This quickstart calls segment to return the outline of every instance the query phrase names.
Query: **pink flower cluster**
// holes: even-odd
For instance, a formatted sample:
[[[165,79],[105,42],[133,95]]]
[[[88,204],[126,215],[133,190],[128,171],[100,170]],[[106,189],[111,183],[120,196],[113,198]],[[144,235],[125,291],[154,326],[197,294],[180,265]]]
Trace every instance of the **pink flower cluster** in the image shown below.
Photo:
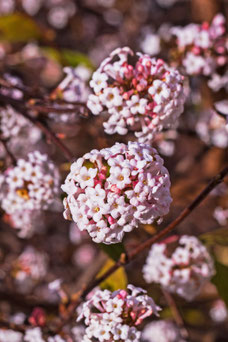
[[[227,37],[225,35],[226,28],[225,27],[225,19],[223,15],[217,14],[214,18],[211,23],[205,22],[201,25],[195,24],[190,24],[184,27],[173,27],[171,30],[171,38],[176,40],[175,41],[176,46],[171,50],[171,57],[176,65],[182,65],[184,68],[186,73],[190,75],[202,74],[203,75],[210,75],[219,67],[226,65],[228,57],[228,53],[226,45],[227,41]]]
[[[146,325],[142,333],[142,341],[145,342],[186,342],[181,336],[180,331],[176,325],[171,321],[165,320],[159,320],[150,323]]]
[[[17,165],[13,168],[6,170],[4,177],[4,181],[1,188],[1,196],[2,200],[1,205],[3,209],[7,213],[11,214],[17,211],[47,209],[55,199],[59,192],[59,172],[53,163],[49,160],[47,154],[42,154],[38,151],[36,151],[28,154],[28,161],[21,159],[17,160]]]
[[[179,238],[176,236],[169,238],[162,243],[158,243],[153,245],[150,251],[143,269],[144,280],[149,283],[154,282],[161,285],[170,292],[176,293],[187,300],[192,300],[200,291],[204,283],[214,275],[214,266],[212,258],[205,247],[196,237],[185,235]]]
[[[110,116],[107,122],[104,123],[105,132],[109,134],[119,133],[117,134],[125,135],[130,130],[134,131],[136,136],[140,142],[144,142],[151,141],[154,137],[155,133],[175,124],[181,112],[182,114],[185,97],[183,90],[183,78],[177,70],[169,67],[160,59],[152,59],[147,55],[139,53],[135,57],[131,48],[125,47],[114,50],[103,62],[93,75],[90,84],[94,91],[89,97],[87,104],[93,114],[98,115],[104,110],[108,112]],[[137,58],[136,64],[129,62],[132,58]]]
[[[145,318],[150,316],[153,314],[157,315],[158,308],[150,297],[146,295],[146,291],[140,288],[137,288],[132,285],[128,285],[128,290],[118,290],[112,293],[107,290],[97,290],[90,299],[83,304],[81,313],[78,318],[78,321],[84,318],[86,326],[85,335],[82,342],[97,341],[101,342],[105,341],[110,342],[114,341],[123,342],[140,341],[141,333],[136,328]]]
[[[67,219],[72,219],[78,226],[81,231],[86,230],[95,242],[108,244],[120,242],[125,232],[130,232],[133,228],[137,227],[140,222],[144,224],[150,224],[155,220],[160,220],[161,217],[168,213],[171,201],[170,192],[170,181],[168,171],[163,165],[163,161],[157,153],[157,151],[149,146],[135,142],[129,142],[128,145],[117,143],[114,146],[100,150],[93,150],[77,160],[71,166],[71,171],[62,186],[62,190],[66,192],[67,196],[64,200],[65,211],[63,216]]]

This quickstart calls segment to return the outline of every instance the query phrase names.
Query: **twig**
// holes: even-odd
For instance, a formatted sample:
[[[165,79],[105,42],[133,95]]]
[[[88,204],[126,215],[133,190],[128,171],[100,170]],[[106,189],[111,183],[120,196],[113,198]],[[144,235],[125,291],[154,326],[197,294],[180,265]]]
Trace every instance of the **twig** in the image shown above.
[[[169,225],[157,234],[151,238],[142,243],[136,248],[127,255],[126,254],[122,254],[119,260],[111,267],[101,276],[92,281],[85,289],[82,288],[78,293],[76,300],[69,306],[65,321],[61,322],[61,326],[57,328],[57,331],[70,321],[72,315],[82,299],[84,299],[91,290],[96,287],[122,266],[124,266],[136,258],[141,253],[146,249],[156,242],[162,239],[163,237],[176,228],[176,226],[182,222],[207,196],[216,186],[222,182],[224,178],[228,175],[228,165],[222,171],[215,176],[193,201],[193,202],[182,211],[176,219],[172,221]]]
[[[9,149],[7,144],[7,140],[3,139],[0,139],[0,141],[4,147],[5,150],[11,162],[11,164],[15,166],[17,162],[16,158],[14,156],[10,150]]]
[[[11,104],[18,112],[20,114],[24,117],[31,122],[41,130],[49,140],[53,142],[63,153],[68,160],[71,161],[73,157],[73,155],[70,151],[52,131],[48,126],[46,122],[44,122],[41,118],[37,117],[33,117],[28,114],[27,110],[28,110],[23,101],[14,99],[10,97],[0,94],[0,101],[4,102],[6,104]]]
[[[181,337],[185,340],[189,341],[189,334],[185,326],[184,321],[179,311],[175,301],[173,297],[169,292],[162,288],[162,291],[167,302],[170,308],[174,319],[180,331]]]

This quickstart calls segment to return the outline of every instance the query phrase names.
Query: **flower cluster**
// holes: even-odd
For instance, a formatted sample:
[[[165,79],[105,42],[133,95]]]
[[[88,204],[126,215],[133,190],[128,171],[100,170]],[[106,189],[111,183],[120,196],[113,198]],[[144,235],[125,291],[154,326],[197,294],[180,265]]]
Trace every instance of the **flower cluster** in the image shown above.
[[[216,111],[212,110],[207,110],[207,111],[200,113],[199,119],[198,120],[196,124],[196,131],[202,141],[209,145],[212,145],[216,146],[220,148],[226,148],[228,145],[228,124],[225,118],[217,114]]]
[[[171,38],[174,42],[174,47],[170,50],[171,58],[175,64],[183,67],[185,71],[188,75],[194,75],[198,74],[205,75],[211,75],[218,68],[225,65],[228,57],[227,52],[225,30],[226,32],[225,23],[225,19],[223,15],[217,14],[212,21],[211,24],[205,22],[201,25],[195,24],[190,24],[184,27],[173,27],[171,30],[172,33]]]
[[[72,103],[82,102],[86,103],[90,90],[86,83],[89,79],[91,75],[91,70],[83,66],[79,66],[75,68],[70,67],[66,67],[63,69],[66,75],[65,77],[51,95],[52,100],[60,99],[70,103],[69,105],[67,104],[61,105],[57,103],[55,105],[56,107],[61,109],[61,106],[72,108]],[[58,122],[72,122],[77,121],[78,117],[78,113],[65,113],[61,114],[55,113],[49,113],[49,117],[54,120]],[[80,112],[80,107],[78,107],[78,108]]]
[[[155,149],[149,146],[135,142],[129,142],[128,145],[117,143],[110,148],[105,148],[99,151],[93,150],[77,160],[71,166],[71,171],[62,186],[62,190],[66,192],[67,196],[64,200],[65,211],[63,216],[67,219],[73,219],[77,224],[80,230],[87,230],[94,241],[98,243],[102,242],[107,244],[120,242],[125,232],[130,232],[133,228],[137,227],[140,222],[144,224],[151,224],[154,220],[158,220],[163,216],[168,213],[171,200],[170,193],[170,183],[168,171],[163,165],[163,161]]]
[[[0,342],[7,342],[5,341],[14,342],[22,342],[22,337],[23,337],[22,333],[11,330],[6,330],[0,329]]]
[[[12,215],[5,214],[3,218],[5,222],[7,222],[12,228],[16,229],[18,234],[17,235],[21,238],[30,238],[38,228],[42,231],[44,225],[43,218],[41,212],[41,211],[28,210],[24,210],[22,211],[16,211],[11,214]]]
[[[135,342],[140,341],[141,333],[136,328],[145,318],[153,314],[157,314],[158,308],[150,297],[146,295],[146,291],[140,288],[137,288],[132,285],[128,285],[128,291],[124,290],[118,290],[113,293],[107,290],[103,291],[99,290],[86,302],[82,305],[82,313],[79,315],[78,320],[85,319],[86,328],[83,342],[85,342],[93,340],[102,342],[105,341],[112,342],[110,341],[129,342],[133,341]]]
[[[0,108],[0,137],[3,139],[7,139],[18,135],[19,131],[26,125],[27,125],[27,121],[9,105],[8,106]]]
[[[185,235],[179,238],[176,236],[168,239],[162,243],[154,244],[151,249],[147,258],[146,263],[143,268],[143,273],[145,280],[149,283],[153,282],[161,284],[167,291],[176,293],[188,300],[192,300],[199,292],[204,283],[214,275],[214,266],[212,258],[205,247],[196,237]]]
[[[47,273],[48,265],[48,260],[46,254],[39,252],[32,247],[28,246],[17,259],[14,264],[13,270],[12,273],[18,283],[24,283],[28,280],[30,279],[33,281],[38,281],[44,278]]]
[[[175,124],[180,114],[182,113],[185,96],[183,90],[183,78],[178,71],[169,67],[160,59],[152,59],[147,55],[137,53],[137,62],[132,64],[129,59],[135,57],[132,50],[127,47],[115,49],[101,64],[97,70],[93,75],[89,85],[94,89],[94,94],[89,95],[88,106],[95,116],[106,110],[110,116],[107,122],[104,123],[105,132],[109,134],[117,133],[123,135],[127,134],[130,129],[134,131],[140,143],[150,141],[154,138],[155,133]]]
[[[160,321],[155,321],[150,323],[146,325],[142,333],[142,338],[143,342],[186,342],[181,336],[178,328],[173,322],[164,320],[158,320]]]
[[[28,154],[28,161],[21,159],[17,160],[17,165],[13,168],[9,169],[5,172],[4,183],[2,187],[2,191],[7,190],[6,195],[2,196],[2,201],[1,206],[7,213],[11,214],[17,211],[47,209],[54,200],[59,191],[59,174],[54,164],[48,160],[48,156],[37,151]]]

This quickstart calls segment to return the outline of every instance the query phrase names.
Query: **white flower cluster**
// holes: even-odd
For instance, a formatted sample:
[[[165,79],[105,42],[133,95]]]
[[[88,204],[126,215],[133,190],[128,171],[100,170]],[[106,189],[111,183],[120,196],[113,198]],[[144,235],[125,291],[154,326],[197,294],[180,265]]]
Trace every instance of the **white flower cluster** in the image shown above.
[[[169,67],[160,59],[152,59],[147,55],[137,53],[137,62],[132,65],[129,61],[129,57],[134,55],[132,50],[127,47],[115,49],[103,62],[93,75],[90,84],[94,91],[89,97],[87,104],[93,114],[97,115],[106,110],[110,116],[107,122],[104,123],[105,132],[109,134],[117,133],[123,135],[127,134],[130,129],[134,131],[140,143],[150,141],[154,138],[155,133],[176,124],[177,119],[182,112],[185,99],[183,88],[183,78],[177,70]]]
[[[28,124],[27,120],[26,120],[9,105],[5,106],[7,107],[0,107],[0,137],[3,139],[7,139],[12,137],[18,135],[18,134],[22,128]]]
[[[30,238],[34,233],[34,232],[38,230],[38,227],[42,230],[44,222],[43,221],[42,215],[40,211],[28,210],[25,210],[21,211],[16,211],[9,215],[6,214],[4,217],[4,221],[10,224],[11,227],[17,230],[17,235],[21,238]]]
[[[173,322],[164,320],[158,320],[160,321],[155,321],[150,323],[146,325],[142,333],[142,341],[145,342],[186,342],[181,336],[178,328]]]
[[[217,114],[216,111],[212,110],[207,110],[207,111],[200,113],[199,119],[198,120],[196,124],[196,131],[202,141],[209,145],[213,145],[218,147],[221,148],[226,148],[228,145],[228,124],[225,118]]]
[[[200,291],[204,283],[212,277],[215,271],[213,261],[205,246],[194,236],[187,236],[185,235],[179,238],[175,237],[169,241],[171,243],[158,243],[153,245],[150,251],[143,269],[144,280],[149,283],[154,282],[163,286],[167,291],[176,293],[187,300],[192,300]]]
[[[79,66],[75,68],[70,67],[66,67],[63,69],[66,75],[65,77],[55,90],[53,92],[51,96],[52,100],[58,99],[63,100],[70,103],[68,104],[61,105],[56,103],[55,106],[61,109],[62,105],[65,109],[68,105],[69,109],[73,107],[72,103],[82,102],[86,103],[90,91],[87,83],[91,75],[91,70],[83,66]],[[57,113],[49,113],[49,117],[54,120],[58,122],[73,122],[78,120],[79,114],[77,113],[65,113],[61,114]],[[80,111],[80,107],[78,107],[78,111]]]
[[[190,75],[201,74],[209,76],[219,67],[226,65],[227,61],[226,37],[225,34],[226,29],[225,26],[225,17],[221,14],[217,14],[212,21],[210,25],[206,21],[202,25],[194,24],[190,24],[184,27],[173,27],[171,30],[172,34],[171,39],[175,38],[176,42],[171,54],[174,58],[174,62],[176,65],[180,65],[184,67],[186,73]]]
[[[139,223],[150,224],[155,220],[161,221],[160,218],[168,213],[171,201],[170,192],[170,181],[168,171],[163,165],[163,160],[151,146],[129,141],[128,145],[117,143],[114,146],[100,150],[93,150],[77,160],[71,166],[71,171],[68,175],[62,188],[67,194],[64,203],[65,208],[64,217],[73,220],[81,231],[86,230],[95,242],[108,244],[120,242],[125,232],[129,232],[134,228],[138,227]]]
[[[157,313],[158,309],[150,296],[146,295],[146,291],[140,288],[137,288],[132,285],[128,285],[128,291],[124,290],[120,290],[113,292],[106,290],[103,291],[99,290],[86,302],[82,305],[82,313],[79,315],[78,320],[85,319],[85,323],[87,327],[85,331],[85,335],[82,341],[84,342],[95,341],[101,342],[106,341],[110,342],[114,341],[123,342],[140,341],[141,332],[135,328],[147,317]]]
[[[42,279],[46,276],[48,268],[48,260],[47,255],[41,252],[38,252],[37,250],[30,246],[28,246],[16,260],[13,266],[13,274],[15,278],[19,283],[24,282],[28,279],[32,279],[34,281],[38,281]]]
[[[14,330],[8,330],[8,329],[6,330],[0,329],[0,342],[22,342],[22,337],[23,337],[22,333],[13,331]]]
[[[34,327],[36,328],[31,328],[26,330],[25,334],[24,339],[25,342],[45,342],[45,341],[42,337],[42,332],[40,328],[38,327]]]
[[[4,185],[2,187],[2,191],[8,190],[4,196],[3,195],[1,206],[7,213],[11,214],[17,211],[47,209],[54,200],[59,191],[59,174],[54,164],[48,160],[48,156],[37,151],[28,154],[28,161],[21,159],[17,160],[17,165],[13,168],[7,170],[5,173]]]

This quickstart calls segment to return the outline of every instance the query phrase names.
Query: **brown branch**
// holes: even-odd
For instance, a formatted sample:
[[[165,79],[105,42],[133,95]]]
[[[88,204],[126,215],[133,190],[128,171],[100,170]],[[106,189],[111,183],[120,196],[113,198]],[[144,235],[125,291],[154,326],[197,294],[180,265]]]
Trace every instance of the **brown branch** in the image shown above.
[[[164,289],[162,289],[162,291],[167,302],[170,308],[174,319],[180,331],[181,336],[186,342],[186,340],[189,341],[189,334],[185,326],[184,321],[179,311],[175,301],[173,297],[169,292]]]
[[[92,281],[85,289],[82,288],[77,294],[76,299],[69,305],[67,315],[65,316],[65,320],[61,322],[61,325],[57,327],[57,331],[60,331],[63,326],[70,321],[72,315],[82,299],[85,299],[88,293],[92,291],[96,287],[122,266],[124,266],[136,258],[141,253],[146,249],[156,242],[160,240],[165,236],[176,228],[176,226],[182,222],[207,196],[216,186],[222,182],[224,178],[228,175],[228,166],[226,166],[221,172],[217,174],[192,202],[182,211],[176,219],[171,222],[168,226],[151,238],[142,243],[136,248],[127,255],[126,254],[122,254],[119,260],[111,267],[101,276]]]
[[[73,155],[71,152],[52,131],[45,121],[38,117],[33,117],[28,113],[28,109],[25,105],[23,101],[14,99],[10,97],[0,94],[0,101],[1,101],[5,104],[9,104],[13,106],[17,112],[27,119],[29,121],[39,128],[51,142],[57,146],[63,153],[68,160],[71,161],[73,157]]]
[[[3,139],[0,139],[0,141],[4,147],[5,150],[10,160],[11,164],[15,166],[17,162],[16,158],[14,156],[10,150],[9,149],[7,144],[7,140]]]

